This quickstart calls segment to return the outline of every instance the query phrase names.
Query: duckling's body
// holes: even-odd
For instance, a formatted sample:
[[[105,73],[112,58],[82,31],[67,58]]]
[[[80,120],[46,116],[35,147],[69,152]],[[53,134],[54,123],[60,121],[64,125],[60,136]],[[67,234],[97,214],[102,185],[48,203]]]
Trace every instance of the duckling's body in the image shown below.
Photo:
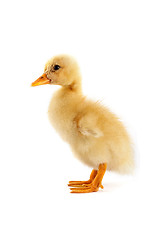
[[[106,169],[123,173],[127,173],[133,169],[134,164],[130,139],[121,121],[105,107],[98,102],[94,102],[87,99],[83,95],[81,89],[81,77],[76,62],[70,57],[61,55],[52,59],[46,64],[44,77],[45,81],[49,80],[51,84],[58,84],[62,86],[53,96],[50,103],[48,113],[50,121],[53,126],[63,139],[65,141],[69,143],[74,153],[77,157],[81,161],[94,169],[91,174],[89,181],[70,181],[69,186],[78,188],[72,188],[72,192],[88,192],[97,191],[101,186],[102,188],[101,182]],[[42,78],[42,77],[38,80],[38,86]],[[54,68],[58,70],[50,71]]]
[[[96,103],[88,100],[80,93],[78,93],[68,88],[69,89],[62,88],[54,94],[50,102],[48,114],[49,114],[49,118],[53,126],[64,140],[69,143],[73,151],[78,158],[80,160],[94,169],[98,169],[99,163],[107,163],[107,169],[120,172],[126,172],[132,168],[133,162],[131,147],[130,141],[125,129],[122,124],[113,113],[112,113],[106,108],[101,105],[97,102]]]

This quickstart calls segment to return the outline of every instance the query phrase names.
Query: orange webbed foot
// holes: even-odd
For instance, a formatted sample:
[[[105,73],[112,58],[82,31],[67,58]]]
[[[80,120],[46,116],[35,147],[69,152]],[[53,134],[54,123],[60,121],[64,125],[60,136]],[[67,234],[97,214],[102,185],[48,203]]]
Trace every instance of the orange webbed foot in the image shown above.
[[[99,167],[98,172],[97,170],[93,170],[88,181],[69,181],[69,182],[68,186],[71,187],[71,193],[84,193],[97,192],[99,189],[100,186],[103,190],[103,185],[101,184],[102,180],[103,177],[107,167],[107,165],[105,162],[104,164],[100,164]]]

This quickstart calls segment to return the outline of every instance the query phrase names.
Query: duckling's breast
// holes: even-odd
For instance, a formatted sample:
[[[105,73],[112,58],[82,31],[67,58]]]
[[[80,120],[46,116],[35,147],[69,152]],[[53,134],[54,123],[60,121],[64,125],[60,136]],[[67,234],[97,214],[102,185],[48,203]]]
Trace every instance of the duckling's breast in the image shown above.
[[[63,139],[64,140],[70,143],[72,142],[75,135],[75,128],[74,121],[76,114],[77,116],[78,109],[78,105],[79,99],[75,96],[71,95],[67,96],[58,94],[56,94],[52,97],[48,110],[48,116],[50,121],[52,125],[55,129],[60,135]]]

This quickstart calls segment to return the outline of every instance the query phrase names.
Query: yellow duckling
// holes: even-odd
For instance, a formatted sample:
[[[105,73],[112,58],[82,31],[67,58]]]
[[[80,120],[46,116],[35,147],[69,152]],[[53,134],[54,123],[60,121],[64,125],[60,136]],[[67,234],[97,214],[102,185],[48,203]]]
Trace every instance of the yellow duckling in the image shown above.
[[[32,86],[36,86],[46,84],[57,85],[61,85],[61,87],[53,96],[50,103],[48,112],[51,123],[64,140],[70,144],[71,148],[79,160],[93,168],[89,181],[70,181],[68,185],[71,187],[71,193],[86,193],[98,191],[99,187],[103,188],[102,184],[102,179],[105,173],[106,169],[123,173],[126,173],[134,168],[134,163],[132,153],[131,141],[121,121],[105,107],[96,102],[89,100],[82,94],[81,83],[81,77],[78,65],[72,57],[65,55],[60,55],[53,58],[46,63],[43,75],[34,82],[33,81]]]

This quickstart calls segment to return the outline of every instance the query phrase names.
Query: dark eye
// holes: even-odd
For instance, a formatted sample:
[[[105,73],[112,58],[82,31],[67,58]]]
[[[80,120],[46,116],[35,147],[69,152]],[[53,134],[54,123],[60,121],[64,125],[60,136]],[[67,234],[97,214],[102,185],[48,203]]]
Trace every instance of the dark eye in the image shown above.
[[[55,71],[61,68],[60,67],[59,65],[55,65],[54,68]]]

